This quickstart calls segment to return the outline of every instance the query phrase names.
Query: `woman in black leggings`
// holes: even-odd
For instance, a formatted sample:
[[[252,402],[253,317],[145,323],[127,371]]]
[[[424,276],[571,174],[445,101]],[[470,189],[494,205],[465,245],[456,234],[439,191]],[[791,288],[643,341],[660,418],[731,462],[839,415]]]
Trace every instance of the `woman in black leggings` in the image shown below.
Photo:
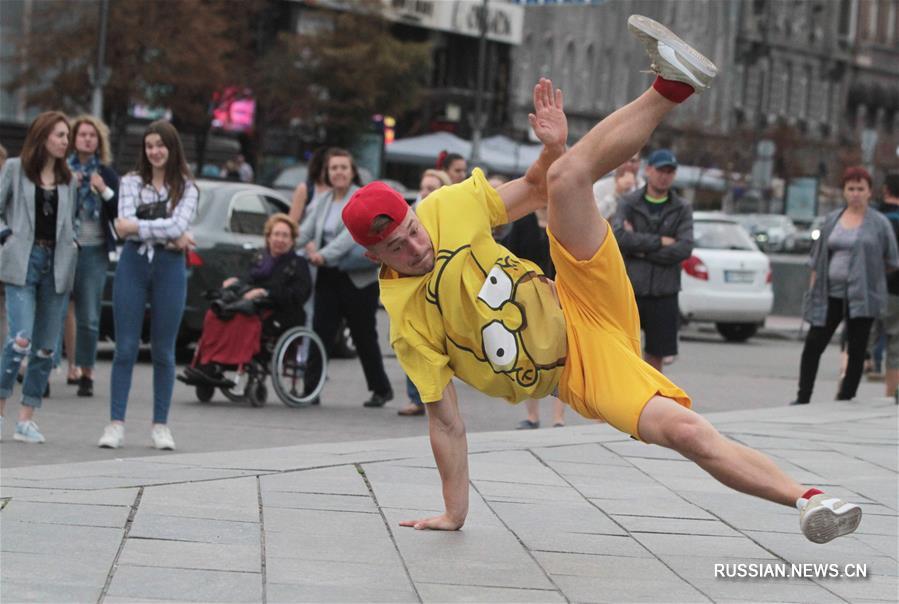
[[[886,271],[899,268],[899,255],[891,226],[883,214],[869,208],[872,181],[869,173],[862,166],[845,170],[842,181],[846,206],[831,213],[822,227],[821,236],[812,252],[812,273],[805,318],[811,325],[807,335],[801,359],[799,386],[797,397],[791,404],[806,404],[810,401],[821,355],[839,324],[845,320],[848,338],[848,365],[836,396],[837,400],[850,400],[855,396],[862,373],[867,340],[874,319],[882,315],[886,307]]]

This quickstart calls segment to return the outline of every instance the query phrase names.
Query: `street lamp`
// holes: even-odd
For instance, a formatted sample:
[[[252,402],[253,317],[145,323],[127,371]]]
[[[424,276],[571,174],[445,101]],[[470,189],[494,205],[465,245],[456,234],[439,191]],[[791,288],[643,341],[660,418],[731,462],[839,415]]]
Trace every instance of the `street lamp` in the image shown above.
[[[100,0],[100,5],[99,26],[97,60],[96,66],[89,70],[90,77],[93,89],[91,111],[94,116],[102,119],[103,105],[103,88],[108,81],[109,77],[109,73],[105,66],[105,62],[109,0]]]

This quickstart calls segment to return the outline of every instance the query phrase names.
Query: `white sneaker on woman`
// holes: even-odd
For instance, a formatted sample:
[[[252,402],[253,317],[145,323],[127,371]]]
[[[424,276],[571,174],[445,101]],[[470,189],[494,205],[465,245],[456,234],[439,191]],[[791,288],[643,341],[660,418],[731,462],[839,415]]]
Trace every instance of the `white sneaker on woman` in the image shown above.
[[[170,430],[166,424],[154,424],[151,434],[153,445],[156,449],[165,450],[175,450],[175,444]]]
[[[104,432],[98,442],[98,446],[102,448],[109,448],[114,449],[122,447],[124,443],[124,423],[112,422],[105,427]]]

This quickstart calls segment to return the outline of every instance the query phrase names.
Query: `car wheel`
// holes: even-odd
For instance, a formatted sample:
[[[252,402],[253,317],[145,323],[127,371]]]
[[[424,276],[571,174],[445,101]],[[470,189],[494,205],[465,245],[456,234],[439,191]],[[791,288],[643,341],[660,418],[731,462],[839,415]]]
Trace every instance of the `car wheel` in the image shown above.
[[[718,331],[727,341],[736,342],[741,342],[745,341],[757,333],[758,325],[754,323],[716,323],[716,327]]]

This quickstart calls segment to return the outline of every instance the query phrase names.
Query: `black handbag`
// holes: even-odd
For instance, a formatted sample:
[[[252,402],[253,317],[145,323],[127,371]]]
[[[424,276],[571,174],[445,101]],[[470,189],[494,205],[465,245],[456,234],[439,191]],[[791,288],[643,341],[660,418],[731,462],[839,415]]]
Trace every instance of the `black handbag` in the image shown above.
[[[136,210],[136,218],[140,220],[150,220],[163,219],[168,217],[168,200],[164,200],[156,202],[145,203],[138,206]]]

